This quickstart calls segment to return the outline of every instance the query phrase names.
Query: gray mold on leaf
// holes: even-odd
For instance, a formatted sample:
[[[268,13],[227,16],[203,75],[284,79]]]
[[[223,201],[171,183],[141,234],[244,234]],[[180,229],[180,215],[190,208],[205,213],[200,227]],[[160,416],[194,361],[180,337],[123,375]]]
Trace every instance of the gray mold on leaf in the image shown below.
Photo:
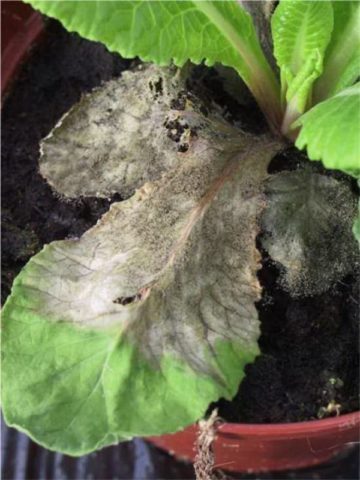
[[[190,136],[188,149],[185,153],[173,152],[172,167],[156,181],[146,183],[128,200],[114,204],[97,225],[83,235],[81,239],[53,243],[32,260],[32,276],[28,287],[37,291],[38,310],[47,317],[95,328],[103,328],[115,324],[126,330],[128,336],[144,348],[146,356],[155,361],[170,352],[184,358],[197,371],[208,372],[209,366],[201,346],[205,342],[211,350],[218,340],[241,341],[246,348],[255,344],[259,332],[255,301],[259,300],[260,288],[256,277],[259,255],[255,246],[255,239],[258,232],[258,218],[264,205],[263,183],[267,175],[267,165],[279,146],[267,138],[254,138],[222,123],[208,119],[195,112],[172,112],[172,120],[190,126],[196,135]],[[81,174],[76,178],[81,181]]]
[[[359,251],[352,233],[352,225],[356,210],[356,196],[352,191],[349,182],[326,175],[317,173],[310,164],[306,168],[295,171],[279,173],[270,177],[267,183],[267,191],[268,205],[262,217],[262,225],[264,232],[262,239],[262,245],[274,260],[282,266],[282,273],[280,281],[293,296],[318,294],[325,291],[353,270],[359,262]]]
[[[120,78],[109,82],[83,97],[61,120],[41,145],[40,172],[58,192],[68,197],[87,196],[97,196],[108,197],[115,193],[120,193],[126,198],[146,181],[155,180],[164,172],[176,166],[180,158],[173,153],[186,149],[186,141],[183,137],[190,134],[186,126],[175,123],[169,123],[168,114],[170,110],[191,108],[190,102],[181,95],[184,90],[183,74],[178,69],[163,69],[153,66],[141,65],[137,70],[124,72]]]
[[[255,304],[260,298],[261,289],[257,277],[260,257],[256,244],[261,213],[265,206],[264,185],[268,164],[282,146],[266,136],[252,137],[203,109],[200,101],[175,90],[169,103],[149,93],[149,71],[130,74],[120,88],[112,82],[90,95],[70,113],[43,146],[42,171],[66,195],[110,194],[114,190],[131,197],[113,205],[100,221],[80,238],[53,242],[32,258],[16,279],[4,309],[6,397],[4,411],[9,424],[19,426],[45,445],[69,453],[82,454],[102,446],[139,435],[150,435],[177,431],[202,417],[209,404],[221,397],[232,399],[244,374],[244,366],[258,355],[259,320]],[[130,94],[123,87],[129,81],[147,91]],[[123,93],[129,103],[115,115],[111,115]],[[167,90],[166,73],[161,73],[163,96]],[[106,121],[103,107],[108,104],[114,108]],[[125,133],[117,134],[120,120],[126,125]],[[101,162],[93,164],[101,152]],[[93,108],[93,102],[100,104],[98,110]]]
[[[247,348],[254,348],[259,333],[257,313],[254,303],[259,299],[260,289],[256,275],[259,257],[255,242],[258,231],[258,219],[264,206],[263,186],[268,164],[280,145],[266,137],[253,137],[225,123],[215,116],[202,114],[200,105],[194,106],[181,97],[181,80],[173,78],[169,72],[151,67],[145,70],[127,74],[120,80],[110,82],[86,97],[69,114],[43,144],[42,172],[61,193],[69,195],[109,194],[115,190],[129,195],[135,188],[142,186],[127,200],[113,205],[97,224],[79,239],[52,243],[33,259],[27,288],[36,291],[36,307],[43,316],[93,328],[102,328],[117,325],[138,345],[142,345],[146,356],[155,361],[170,353],[184,359],[197,371],[208,372],[210,365],[204,352],[214,349],[219,340],[240,342]],[[179,100],[174,110],[174,98]]]
[[[115,191],[130,196],[129,200],[114,204],[98,223],[78,240],[54,242],[33,258],[25,287],[36,293],[33,308],[47,318],[91,328],[119,327],[130,340],[143,350],[146,357],[156,363],[166,354],[176,355],[198,372],[209,373],[212,368],[208,355],[219,341],[238,342],[246,349],[255,349],[259,330],[255,303],[260,297],[260,287],[256,275],[259,259],[255,240],[259,230],[258,220],[265,203],[263,192],[269,162],[281,146],[269,137],[253,137],[227,124],[214,112],[204,114],[200,99],[184,97],[183,80],[170,69],[147,68],[125,74],[122,79],[110,82],[84,98],[63,120],[43,143],[41,173],[64,195],[108,195]]]

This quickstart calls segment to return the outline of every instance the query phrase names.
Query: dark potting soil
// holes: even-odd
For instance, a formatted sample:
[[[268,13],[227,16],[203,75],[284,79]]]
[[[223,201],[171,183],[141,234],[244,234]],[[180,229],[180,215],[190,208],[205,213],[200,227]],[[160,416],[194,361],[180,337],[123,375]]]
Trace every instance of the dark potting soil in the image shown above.
[[[2,295],[4,300],[9,293],[13,279],[33,254],[39,251],[45,243],[68,237],[77,237],[90,228],[119,196],[109,199],[83,198],[68,202],[56,195],[38,173],[39,141],[48,134],[62,115],[79,99],[81,94],[119,74],[131,64],[117,55],[108,53],[104,47],[67,33],[56,22],[51,21],[42,42],[34,51],[31,58],[23,67],[20,75],[5,101],[3,112],[2,145],[3,182],[2,193],[3,224],[2,231]],[[258,306],[262,327],[260,345],[262,353],[253,364],[246,367],[246,376],[233,402],[218,401],[220,415],[228,421],[257,422],[274,422],[297,421],[356,410],[359,387],[358,335],[358,285],[354,277],[348,277],[325,294],[310,298],[293,298],[279,287],[276,281],[279,272],[263,251],[263,268],[258,274],[264,290],[262,299]],[[223,108],[225,116],[231,121],[255,133],[265,131],[265,123],[255,105],[242,106],[234,101],[224,89],[218,75],[208,71],[204,78],[207,88],[213,91],[213,97]],[[274,170],[303,161],[302,156],[292,148],[272,161]]]

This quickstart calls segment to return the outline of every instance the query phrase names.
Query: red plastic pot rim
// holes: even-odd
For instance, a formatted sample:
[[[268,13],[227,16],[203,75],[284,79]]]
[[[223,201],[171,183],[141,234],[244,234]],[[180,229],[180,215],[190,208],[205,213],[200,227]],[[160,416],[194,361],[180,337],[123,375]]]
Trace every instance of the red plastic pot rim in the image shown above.
[[[360,431],[360,412],[358,411],[330,418],[300,422],[272,424],[255,424],[233,423],[225,423],[219,426],[218,433],[222,436],[244,435],[249,436],[273,437],[276,436],[278,438],[287,437],[294,434],[299,437],[303,436],[307,436],[314,432],[329,432],[337,429],[344,430],[359,425],[359,433]]]
[[[283,424],[253,424],[225,423],[217,427],[214,445],[215,463],[218,467],[226,470],[244,472],[275,471],[304,468],[329,461],[333,456],[345,450],[359,441],[360,425],[360,411],[331,418],[294,423]],[[199,433],[199,427],[196,423],[176,433],[157,436],[146,438],[153,444],[176,456],[185,460],[194,461],[196,457],[195,443]]]

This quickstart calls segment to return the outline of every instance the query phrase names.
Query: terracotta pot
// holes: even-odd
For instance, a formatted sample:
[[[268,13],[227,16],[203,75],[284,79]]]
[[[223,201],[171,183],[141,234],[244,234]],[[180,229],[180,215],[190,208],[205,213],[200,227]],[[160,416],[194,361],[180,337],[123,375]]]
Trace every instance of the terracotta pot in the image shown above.
[[[285,424],[239,424],[225,423],[219,429],[214,445],[216,466],[228,471],[245,471],[280,470],[300,468],[322,463],[348,448],[355,442],[359,441],[360,413],[356,412],[337,417],[320,420]],[[32,10],[29,6],[17,1],[8,1],[1,4],[2,12],[2,92],[4,92],[14,78],[17,70],[36,40],[40,37],[43,27],[41,16]],[[178,433],[150,438],[151,443],[181,458],[192,461],[195,456],[194,445],[198,428],[194,425]]]

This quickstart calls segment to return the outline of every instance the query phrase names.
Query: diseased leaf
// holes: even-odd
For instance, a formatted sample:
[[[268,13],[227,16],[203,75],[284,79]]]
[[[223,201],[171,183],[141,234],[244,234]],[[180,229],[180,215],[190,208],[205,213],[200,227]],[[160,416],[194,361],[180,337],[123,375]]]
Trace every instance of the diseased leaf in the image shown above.
[[[155,166],[154,181],[146,183],[128,200],[113,205],[97,224],[79,239],[53,242],[32,258],[17,278],[3,312],[3,410],[7,422],[26,432],[43,446],[73,455],[79,455],[136,435],[151,435],[178,430],[200,418],[210,403],[221,397],[232,398],[243,375],[244,364],[253,360],[258,351],[259,324],[254,303],[259,299],[260,289],[256,274],[259,258],[255,245],[259,216],[264,204],[262,186],[270,159],[279,146],[265,137],[251,137],[213,118],[186,110],[169,112],[169,120],[189,127],[188,150],[184,152],[173,151],[174,158],[167,170],[160,160]],[[84,179],[83,168],[73,172],[80,183]],[[73,162],[72,156],[59,153],[63,161]],[[159,139],[160,155],[168,140]],[[153,159],[145,155],[141,161],[150,163]],[[166,129],[160,126],[159,135],[167,135]],[[99,99],[99,92],[95,92],[93,100]],[[71,193],[76,190],[71,182]]]
[[[131,1],[105,1],[99,0],[81,1],[32,0],[28,2],[47,15],[58,19],[70,31],[75,31],[87,39],[101,41],[112,51],[118,52],[125,58],[139,57],[144,61],[153,62],[162,66],[169,65],[173,62],[176,66],[182,66],[189,60],[196,64],[203,62],[210,66],[217,62],[234,68],[244,80],[272,124],[279,123],[281,114],[278,96],[278,86],[277,81],[261,49],[251,17],[236,0],[218,1],[149,1],[145,0]]]
[[[322,72],[323,59],[325,50],[329,42],[333,26],[333,13],[331,3],[326,1],[312,1],[293,0],[280,2],[276,9],[271,21],[274,46],[274,54],[280,68],[283,103],[287,103],[283,126],[283,133],[287,133],[292,122],[308,107],[311,100],[312,85]]]
[[[335,96],[318,104],[298,119],[293,126],[294,128],[301,127],[300,132],[295,144],[300,149],[306,148],[309,159],[314,160],[321,160],[326,167],[330,169],[338,169],[355,176],[360,175],[360,82],[344,90]]]
[[[145,182],[155,180],[166,171],[178,165],[182,157],[175,155],[177,151],[186,149],[189,134],[189,130],[175,122],[171,123],[168,118],[169,109],[182,109],[192,104],[185,92],[185,83],[180,72],[175,69],[167,70],[152,66],[141,66],[135,71],[125,71],[119,79],[109,81],[103,86],[84,96],[60,121],[51,133],[41,143],[40,172],[57,191],[69,197],[84,196],[99,196],[108,197],[115,193],[120,193],[126,198]]]
[[[334,27],[330,43],[326,51],[323,74],[316,82],[314,92],[314,96],[317,103],[339,92],[345,88],[352,85],[360,76],[360,3],[357,1],[333,1],[332,3],[334,14]]]
[[[283,267],[281,282],[292,295],[312,295],[322,293],[353,270],[355,264],[360,262],[358,248],[352,234],[352,225],[357,207],[357,199],[348,182],[342,181],[316,172],[309,166],[302,170],[281,173],[271,176],[267,182],[268,205],[262,217],[262,225],[265,233],[262,237],[262,244],[272,258]]]

